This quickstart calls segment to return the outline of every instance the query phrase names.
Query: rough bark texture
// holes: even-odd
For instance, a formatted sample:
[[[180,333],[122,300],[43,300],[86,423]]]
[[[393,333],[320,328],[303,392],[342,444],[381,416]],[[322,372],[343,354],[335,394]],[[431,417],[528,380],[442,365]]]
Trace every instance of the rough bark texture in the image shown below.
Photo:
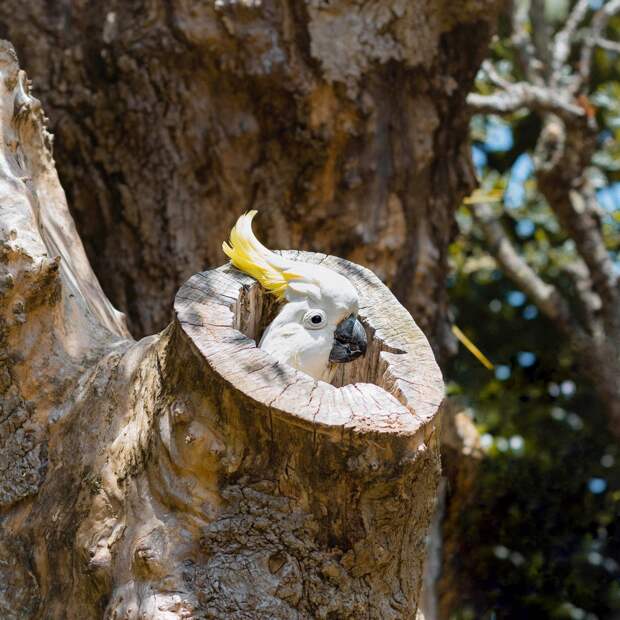
[[[39,102],[32,98],[11,46],[0,41],[0,213],[2,349],[0,480],[0,614],[2,618],[115,619],[244,618],[411,618],[417,615],[425,544],[439,473],[436,421],[443,394],[442,378],[427,340],[406,311],[372,272],[344,260],[317,254],[291,254],[298,259],[321,262],[347,275],[360,291],[360,316],[370,339],[366,355],[339,374],[338,386],[319,382],[276,362],[254,343],[274,307],[254,281],[229,266],[195,275],[177,293],[174,320],[162,333],[133,342],[120,316],[104,297],[75,230],[55,170]]]
[[[261,210],[260,233],[270,246],[324,250],[372,267],[394,290],[441,354],[450,346],[445,286],[447,246],[453,233],[453,210],[474,184],[467,146],[468,113],[463,103],[489,39],[500,0],[251,1],[137,0],[86,3],[75,0],[0,1],[0,34],[13,40],[51,118],[56,160],[87,253],[109,297],[126,312],[134,335],[149,334],[167,325],[175,291],[192,273],[223,262],[219,247],[239,213],[252,207]],[[168,344],[178,330],[135,345],[101,293],[73,294],[55,271],[39,270],[35,261],[22,289],[3,288],[2,382],[10,400],[2,403],[2,429],[3,513],[9,534],[0,540],[1,592],[12,592],[10,604],[0,615],[20,618],[49,603],[51,617],[62,614],[64,597],[77,605],[100,605],[100,616],[113,589],[137,575],[120,610],[137,596],[149,618],[149,605],[174,607],[175,583],[161,585],[170,555],[151,557],[151,534],[163,542],[175,526],[161,528],[162,517],[184,500],[157,497],[150,507],[141,494],[154,441],[159,443],[155,412],[174,410],[183,419],[183,406],[161,401],[166,393]],[[70,310],[71,298],[99,321],[77,323],[84,338],[50,356],[50,338],[66,342],[68,328],[80,313]],[[73,571],[78,576],[90,575],[93,598],[86,602],[56,585]],[[68,482],[63,488],[49,486],[38,513],[31,508],[50,469],[61,463]],[[33,538],[16,534],[33,525],[45,524],[50,543],[33,556]],[[38,319],[21,335],[24,307],[42,309]],[[145,534],[145,547],[124,545],[122,561],[109,550]],[[64,493],[77,503],[57,512],[49,508]],[[408,582],[392,591],[409,594],[417,587],[415,570]],[[41,250],[42,264],[60,254],[50,245]],[[72,232],[64,248],[82,252],[78,237]],[[277,597],[286,605],[298,595],[282,589]],[[345,580],[353,590],[372,576]],[[193,592],[207,592],[204,577],[199,578]],[[270,501],[280,490],[257,488]],[[194,535],[196,530],[184,523],[179,532]],[[138,528],[140,513],[153,527]],[[297,578],[287,559],[281,569]],[[231,490],[231,507],[242,504]],[[48,327],[50,312],[59,335]],[[95,282],[89,271],[81,286]],[[88,373],[76,387],[76,373]],[[348,600],[367,601],[359,592]],[[82,253],[76,264],[89,265]],[[92,529],[95,518],[106,526]],[[253,512],[257,503],[244,498]],[[116,338],[116,351],[106,352]]]
[[[216,0],[139,0],[83,3],[76,0],[3,0],[0,4],[0,33],[13,41],[50,114],[61,178],[91,261],[112,301],[127,313],[133,333],[140,335],[161,329],[168,321],[174,291],[192,272],[221,263],[220,245],[238,214],[253,207],[261,211],[261,233],[271,247],[319,249],[370,266],[395,292],[440,352],[450,345],[445,285],[447,246],[453,233],[453,211],[474,183],[467,145],[468,117],[464,101],[487,45],[500,0],[336,0]]]

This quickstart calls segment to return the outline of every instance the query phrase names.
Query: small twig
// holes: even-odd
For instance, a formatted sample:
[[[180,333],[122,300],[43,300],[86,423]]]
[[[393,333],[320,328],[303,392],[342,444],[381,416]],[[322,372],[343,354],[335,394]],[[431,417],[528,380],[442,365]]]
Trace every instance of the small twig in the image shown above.
[[[594,45],[608,51],[616,53],[620,53],[620,42],[613,41],[606,39],[598,38],[594,43]]]
[[[602,8],[597,11],[592,19],[591,25],[587,32],[584,43],[582,47],[579,65],[579,79],[575,85],[575,89],[584,89],[589,82],[591,70],[593,50],[596,46],[598,41],[602,39],[606,28],[610,18],[620,11],[620,0],[611,0],[602,6]]]
[[[497,70],[497,69],[493,63],[487,59],[482,62],[481,69],[488,77],[491,83],[498,87],[502,89],[509,89],[513,86],[513,82],[511,82],[503,77]]]

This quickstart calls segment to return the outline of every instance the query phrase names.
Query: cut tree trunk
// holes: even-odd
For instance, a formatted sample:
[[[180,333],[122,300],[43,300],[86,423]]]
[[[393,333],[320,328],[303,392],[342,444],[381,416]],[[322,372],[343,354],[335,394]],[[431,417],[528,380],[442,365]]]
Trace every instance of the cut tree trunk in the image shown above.
[[[39,102],[31,96],[11,46],[0,42],[0,246],[2,250],[0,302],[1,335],[0,436],[0,614],[2,618],[106,619],[243,618],[413,618],[417,611],[427,531],[439,474],[436,422],[444,391],[441,376],[426,337],[379,279],[367,269],[328,255],[289,253],[290,258],[320,262],[348,276],[358,289],[362,303],[359,314],[370,340],[367,354],[339,372],[336,385],[321,383],[275,361],[255,345],[275,306],[254,281],[228,265],[195,275],[177,292],[173,322],[159,334],[136,342],[130,339],[122,318],[108,302],[88,264],[56,174]]]
[[[451,347],[446,286],[448,246],[455,232],[454,210],[475,184],[468,143],[469,111],[464,103],[490,39],[501,0],[153,0],[86,2],[75,0],[1,0],[0,34],[13,42],[51,118],[60,175],[90,260],[112,302],[127,313],[132,333],[139,336],[161,330],[169,321],[174,292],[191,274],[223,261],[220,245],[238,216],[248,209],[259,209],[260,234],[269,247],[320,250],[368,266],[396,293],[441,355]]]

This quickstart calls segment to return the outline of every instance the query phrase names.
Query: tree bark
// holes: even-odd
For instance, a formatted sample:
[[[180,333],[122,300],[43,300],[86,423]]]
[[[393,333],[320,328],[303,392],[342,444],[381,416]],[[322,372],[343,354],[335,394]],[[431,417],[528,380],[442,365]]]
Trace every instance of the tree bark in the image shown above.
[[[174,320],[162,333],[133,342],[120,316],[103,295],[73,225],[55,169],[40,104],[32,95],[11,46],[0,42],[0,202],[2,366],[0,481],[0,611],[3,618],[133,619],[216,618],[412,618],[417,614],[425,545],[439,473],[436,419],[443,396],[443,382],[428,341],[403,307],[370,270],[327,255],[289,252],[290,258],[320,262],[346,275],[360,291],[360,318],[370,338],[367,354],[339,372],[336,386],[320,382],[277,362],[255,346],[261,330],[273,315],[274,303],[255,281],[228,266],[194,275],[176,294]]]
[[[469,592],[475,591],[477,586],[463,566],[464,560],[471,551],[471,544],[462,534],[463,517],[471,510],[475,510],[479,497],[476,490],[479,468],[484,456],[477,428],[469,417],[452,402],[448,401],[443,409],[440,438],[443,468],[436,513],[433,518],[432,528],[441,532],[433,537],[437,545],[429,554],[427,571],[435,565],[437,569],[424,594],[431,603],[424,602],[425,620],[438,620],[451,618],[463,610],[463,602]]]
[[[369,266],[393,289],[441,354],[453,346],[447,319],[447,247],[454,233],[454,209],[474,185],[467,140],[469,115],[464,100],[486,49],[501,0],[377,1],[230,0],[214,2],[147,0],[85,3],[74,0],[4,0],[0,5],[0,33],[13,41],[50,114],[61,178],[92,264],[112,302],[126,312],[134,335],[153,333],[166,325],[175,290],[195,271],[222,263],[221,244],[238,214],[253,207],[261,212],[260,231],[269,246],[321,250]]]
[[[500,0],[339,2],[143,0],[86,4],[76,0],[4,0],[0,4],[0,34],[14,41],[51,118],[58,167],[85,250],[109,298],[128,315],[132,333],[141,336],[166,327],[177,288],[193,273],[223,261],[219,248],[238,214],[253,207],[261,210],[260,233],[269,246],[307,248],[340,255],[373,268],[414,316],[441,356],[451,349],[445,282],[448,244],[454,232],[454,209],[475,184],[467,144],[469,112],[464,102],[491,35]],[[58,276],[32,268],[27,291],[47,313],[52,300],[58,337],[49,328],[49,315],[41,312],[25,333],[38,334],[36,339],[12,335],[2,360],[7,369],[0,377],[10,399],[1,415],[11,412],[1,438],[7,445],[0,468],[9,487],[16,486],[3,501],[4,527],[17,527],[29,512],[53,463],[56,418],[66,434],[77,423],[69,452],[79,455],[113,443],[121,453],[123,431],[133,438],[126,457],[141,470],[157,425],[151,419],[156,404],[143,395],[162,389],[163,378],[146,388],[142,385],[165,358],[162,340],[133,343],[93,276],[74,231],[62,247],[81,256],[60,262],[57,270],[83,268],[80,280],[70,273],[62,287]],[[23,616],[53,598],[61,615],[62,593],[50,580],[61,580],[91,552],[71,550],[75,511],[56,516],[42,508],[39,523],[50,517],[54,552],[32,557],[33,541],[20,536],[2,537],[2,556],[15,597],[4,615]],[[71,484],[54,491],[75,498],[82,474],[87,477],[94,497],[102,484],[90,461],[81,455],[70,471]],[[133,492],[131,509],[125,506],[129,496],[106,490],[96,510],[148,512],[148,503]],[[11,331],[23,317],[24,295],[3,287],[3,311]],[[95,559],[88,566],[102,609],[112,587]],[[65,397],[70,412],[80,401],[85,415],[56,412]],[[138,402],[146,402],[140,425],[130,423]],[[66,335],[76,316],[84,316],[74,327],[80,335],[71,344]],[[49,296],[31,292],[49,279]],[[61,353],[49,354],[50,340],[62,342]],[[52,259],[60,253],[49,245],[40,250]],[[107,563],[105,543],[93,556]],[[113,417],[126,408],[113,429],[104,428]],[[74,510],[90,510],[88,501]],[[50,576],[60,566],[63,576]],[[81,285],[77,294],[67,287]]]

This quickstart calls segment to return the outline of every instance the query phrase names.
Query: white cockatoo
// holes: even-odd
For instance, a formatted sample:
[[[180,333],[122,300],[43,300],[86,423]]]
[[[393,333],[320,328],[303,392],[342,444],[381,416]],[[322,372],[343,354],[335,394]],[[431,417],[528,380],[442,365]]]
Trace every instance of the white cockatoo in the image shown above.
[[[258,241],[252,230],[252,221],[257,211],[250,211],[240,217],[230,233],[230,244],[223,242],[223,250],[235,267],[258,280],[263,287],[277,296],[283,303],[276,317],[264,331],[259,346],[279,361],[306,373],[316,379],[328,381],[333,368],[329,363],[344,363],[354,360],[365,353],[367,344],[366,333],[357,316],[359,301],[357,291],[347,278],[326,267],[287,259],[269,250]]]

